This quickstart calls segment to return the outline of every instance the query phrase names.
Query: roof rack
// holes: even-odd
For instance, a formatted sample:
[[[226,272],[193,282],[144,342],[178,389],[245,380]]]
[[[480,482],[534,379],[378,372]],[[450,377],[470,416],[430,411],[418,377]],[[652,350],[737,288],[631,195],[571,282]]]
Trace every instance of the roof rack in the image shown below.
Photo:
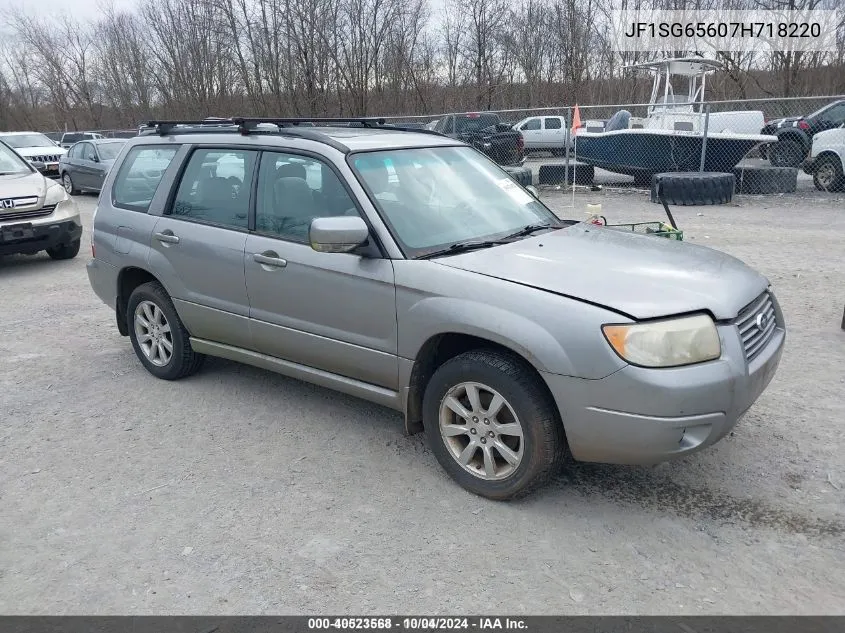
[[[142,134],[165,136],[180,132],[187,133],[236,131],[242,135],[275,133],[289,135],[325,143],[345,153],[349,151],[347,147],[320,130],[320,127],[313,124],[323,123],[329,126],[343,124],[349,125],[353,123],[360,127],[374,129],[388,129],[392,131],[421,133],[445,136],[439,132],[431,130],[404,127],[387,123],[383,117],[327,118],[283,118],[261,117],[236,117],[228,118],[208,117],[204,119],[153,120],[141,124]],[[271,130],[261,125],[275,125],[277,130]]]

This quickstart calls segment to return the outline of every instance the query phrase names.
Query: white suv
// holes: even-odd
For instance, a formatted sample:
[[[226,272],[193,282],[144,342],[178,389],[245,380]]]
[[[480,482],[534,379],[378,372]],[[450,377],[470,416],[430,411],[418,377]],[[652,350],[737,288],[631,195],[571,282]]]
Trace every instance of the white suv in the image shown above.
[[[68,152],[42,133],[29,131],[0,133],[0,139],[11,147],[21,156],[28,161],[44,163],[44,168],[42,172],[45,176],[58,178],[59,174],[58,166],[60,158]]]

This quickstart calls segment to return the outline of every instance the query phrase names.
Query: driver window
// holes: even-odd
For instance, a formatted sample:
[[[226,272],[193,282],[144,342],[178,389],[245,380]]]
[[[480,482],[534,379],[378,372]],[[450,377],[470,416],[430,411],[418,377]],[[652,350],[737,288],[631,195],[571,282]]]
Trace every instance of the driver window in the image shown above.
[[[267,152],[262,155],[258,179],[258,195],[256,207],[256,231],[272,236],[299,242],[306,242],[311,221],[315,218],[348,215],[359,215],[355,204],[335,172],[326,163],[309,157],[293,154]]]
[[[525,123],[521,129],[525,131],[539,130],[541,126],[539,118],[534,118],[529,120]]]
[[[89,161],[96,161],[96,150],[92,144],[86,144],[85,149],[85,159]]]

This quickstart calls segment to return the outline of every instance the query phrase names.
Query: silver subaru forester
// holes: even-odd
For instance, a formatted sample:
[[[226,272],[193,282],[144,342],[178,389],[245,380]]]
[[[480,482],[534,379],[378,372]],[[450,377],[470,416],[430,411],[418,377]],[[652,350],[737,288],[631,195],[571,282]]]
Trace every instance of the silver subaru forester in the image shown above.
[[[491,160],[465,144],[432,132],[394,128],[367,119],[357,128],[333,123],[306,127],[289,120],[236,119],[213,123],[155,122],[124,147],[105,180],[93,223],[93,252],[87,271],[95,293],[115,310],[118,330],[129,337],[141,364],[156,377],[173,381],[198,371],[206,354],[237,360],[363,398],[404,412],[407,433],[424,431],[440,464],[462,487],[495,500],[516,497],[547,481],[565,459],[622,464],[651,464],[689,454],[722,439],[769,384],[780,361],[785,339],[784,317],[766,279],[733,257],[707,247],[561,219]]]

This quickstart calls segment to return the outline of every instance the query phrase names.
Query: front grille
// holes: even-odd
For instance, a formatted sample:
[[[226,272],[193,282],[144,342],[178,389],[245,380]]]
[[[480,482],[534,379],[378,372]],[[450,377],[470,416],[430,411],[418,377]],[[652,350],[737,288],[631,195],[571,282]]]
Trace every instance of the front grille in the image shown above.
[[[39,209],[32,210],[8,211],[3,212],[0,208],[0,221],[16,220],[20,219],[44,217],[52,214],[56,207],[56,205],[52,205],[48,206],[45,206]]]
[[[47,163],[57,163],[60,159],[60,155],[43,155],[39,156],[33,156],[29,160],[42,162]]]
[[[736,321],[747,361],[753,360],[763,350],[774,335],[778,325],[776,312],[768,290],[741,311]]]

